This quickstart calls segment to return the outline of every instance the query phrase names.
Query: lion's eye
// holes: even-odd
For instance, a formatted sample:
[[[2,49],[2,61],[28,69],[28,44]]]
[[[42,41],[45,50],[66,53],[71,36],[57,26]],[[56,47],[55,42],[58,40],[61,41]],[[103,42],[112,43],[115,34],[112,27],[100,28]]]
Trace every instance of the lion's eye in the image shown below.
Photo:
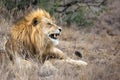
[[[47,23],[49,25],[53,25],[51,23]]]

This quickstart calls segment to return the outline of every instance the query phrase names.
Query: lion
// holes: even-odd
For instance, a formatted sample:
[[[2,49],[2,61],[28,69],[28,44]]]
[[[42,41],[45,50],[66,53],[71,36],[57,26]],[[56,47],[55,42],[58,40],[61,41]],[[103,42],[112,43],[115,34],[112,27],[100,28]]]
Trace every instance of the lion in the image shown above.
[[[59,38],[61,34],[62,28],[60,26],[56,25],[55,20],[54,18],[50,16],[50,14],[46,11],[42,9],[32,10],[28,15],[25,16],[15,23],[13,25],[11,28],[10,38],[8,40],[6,44],[6,50],[8,55],[10,59],[14,61],[16,57],[15,56],[15,55],[19,55],[20,56],[24,59],[27,60],[30,56],[36,58],[36,55],[40,62],[44,63],[47,60],[56,58],[55,59],[56,61],[56,59],[73,64],[82,65],[86,65],[88,64],[84,61],[80,60],[74,60],[70,58],[64,53],[59,49],[55,47],[59,42]]]

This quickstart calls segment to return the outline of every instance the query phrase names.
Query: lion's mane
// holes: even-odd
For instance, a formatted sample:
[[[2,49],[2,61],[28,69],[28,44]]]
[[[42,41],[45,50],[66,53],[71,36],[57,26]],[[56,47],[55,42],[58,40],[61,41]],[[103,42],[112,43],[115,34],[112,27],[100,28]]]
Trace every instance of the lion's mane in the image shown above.
[[[19,50],[19,45],[21,45],[25,46],[23,47],[27,49],[25,50],[29,50],[31,56],[32,53],[32,55],[37,54],[44,56],[48,54],[46,53],[48,53],[50,49],[53,45],[43,33],[42,29],[32,28],[37,26],[36,25],[38,22],[35,20],[37,19],[41,20],[42,18],[46,18],[50,19],[51,17],[46,11],[41,9],[36,9],[38,10],[33,10],[32,12],[25,16],[14,24],[12,27],[11,32],[11,39],[7,42],[6,46],[7,44],[7,46],[12,45],[12,48],[14,52],[12,54],[13,56],[16,51],[18,54]],[[45,55],[39,54],[43,52],[44,52],[43,54]],[[11,52],[7,52],[10,53],[11,56]],[[45,24],[40,24],[43,25]],[[19,44],[18,43],[19,41]],[[25,54],[25,51],[24,52]]]

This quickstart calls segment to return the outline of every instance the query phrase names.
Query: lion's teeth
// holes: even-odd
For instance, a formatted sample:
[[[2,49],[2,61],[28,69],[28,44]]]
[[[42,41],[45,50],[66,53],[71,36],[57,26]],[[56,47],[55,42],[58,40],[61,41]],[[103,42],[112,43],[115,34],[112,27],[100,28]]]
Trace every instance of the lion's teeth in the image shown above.
[[[57,36],[59,36],[59,34],[54,34]]]
[[[57,38],[57,34],[55,34],[55,38]]]
[[[58,38],[60,34],[58,33],[54,33],[56,34],[50,34],[50,37],[54,39],[57,39]]]

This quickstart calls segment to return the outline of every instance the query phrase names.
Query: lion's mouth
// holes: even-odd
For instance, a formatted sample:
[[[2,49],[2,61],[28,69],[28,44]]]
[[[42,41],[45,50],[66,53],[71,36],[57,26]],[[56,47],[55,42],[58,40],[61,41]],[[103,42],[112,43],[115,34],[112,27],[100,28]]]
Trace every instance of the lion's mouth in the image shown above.
[[[60,35],[60,33],[53,33],[48,36],[53,39],[58,39]]]

